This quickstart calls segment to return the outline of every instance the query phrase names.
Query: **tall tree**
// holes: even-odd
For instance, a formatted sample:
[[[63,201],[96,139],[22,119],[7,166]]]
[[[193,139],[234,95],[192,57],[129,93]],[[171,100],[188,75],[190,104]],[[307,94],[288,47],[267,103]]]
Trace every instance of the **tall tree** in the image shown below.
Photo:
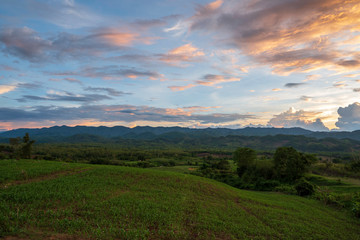
[[[239,147],[234,153],[233,157],[234,161],[237,165],[237,171],[239,176],[242,176],[244,172],[245,172],[247,168],[253,165],[257,157],[255,150],[245,147]]]
[[[281,147],[276,150],[274,157],[274,168],[277,176],[279,180],[291,182],[302,177],[305,173],[307,171],[308,167],[311,163],[310,157],[304,154],[299,152],[292,147]]]
[[[24,158],[29,159],[31,158],[32,146],[35,142],[35,140],[30,140],[30,137],[28,133],[27,132],[23,138],[23,140],[22,149],[21,147],[22,152],[21,157]]]

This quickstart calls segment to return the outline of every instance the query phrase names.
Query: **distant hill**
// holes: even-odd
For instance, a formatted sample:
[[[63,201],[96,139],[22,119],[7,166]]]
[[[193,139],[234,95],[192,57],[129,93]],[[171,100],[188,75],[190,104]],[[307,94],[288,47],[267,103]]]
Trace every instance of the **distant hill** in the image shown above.
[[[132,139],[152,138],[152,137],[166,133],[172,132],[185,133],[194,135],[199,134],[207,134],[211,136],[225,136],[232,135],[255,136],[278,135],[278,134],[289,135],[309,135],[314,133],[314,132],[300,128],[255,128],[249,127],[241,129],[214,128],[198,129],[194,129],[178,127],[148,127],[150,126],[130,128],[121,126],[109,127],[100,126],[100,127],[77,126],[73,127],[65,126],[54,126],[54,127],[34,129],[28,128],[22,128],[0,133],[0,137],[6,138],[22,136],[26,133],[29,133],[33,138],[42,137],[50,137],[54,136],[59,137],[67,137],[79,134],[86,134],[99,136],[109,138],[116,137],[120,137]]]
[[[150,140],[155,138],[160,135],[167,133],[178,133],[189,134],[193,137],[197,135],[205,135],[217,137],[233,135],[250,136],[272,136],[281,134],[282,135],[300,135],[318,138],[354,139],[360,141],[360,130],[349,132],[340,132],[336,131],[326,132],[316,132],[296,127],[297,128],[262,128],[248,127],[240,129],[216,128],[196,129],[177,127],[151,127],[147,126],[131,128],[120,126],[109,127],[101,126],[97,127],[79,126],[72,127],[66,126],[53,126],[55,127],[33,129],[31,128],[22,128],[4,132],[0,132],[0,138],[22,137],[25,133],[29,133],[34,139],[49,138],[53,137],[60,138],[69,137],[74,135],[83,134],[98,136],[105,138],[121,137],[125,139],[137,139]]]
[[[360,131],[348,132],[314,132],[298,128],[254,128],[234,129],[219,128],[195,129],[175,127],[143,127],[129,128],[120,126],[114,127],[88,127],[80,126],[74,127],[62,126],[56,127],[36,129],[18,129],[2,133],[0,133],[0,142],[5,143],[9,143],[9,138],[18,137],[22,137],[27,131],[31,138],[36,140],[37,143],[110,143],[121,145],[123,147],[137,147],[149,149],[153,148],[162,149],[167,147],[187,149],[219,149],[232,151],[240,146],[261,150],[270,151],[282,146],[291,146],[301,151],[317,153],[326,152],[344,152],[351,153],[360,149]]]

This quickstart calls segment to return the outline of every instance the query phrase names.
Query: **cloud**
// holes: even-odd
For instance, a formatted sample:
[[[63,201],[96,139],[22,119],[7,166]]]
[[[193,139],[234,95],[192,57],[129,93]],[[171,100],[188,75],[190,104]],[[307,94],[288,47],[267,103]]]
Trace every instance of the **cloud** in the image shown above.
[[[348,47],[351,43],[353,47],[359,42],[349,43],[348,38],[340,36],[351,36],[355,38],[359,36],[358,32],[360,13],[360,3],[356,1],[324,0],[317,1],[307,0],[300,1],[296,0],[276,0],[272,1],[262,0],[253,1],[249,0],[242,1],[228,0],[219,5],[215,8],[211,8],[207,5],[198,8],[196,13],[190,18],[186,20],[189,27],[188,31],[202,31],[213,36],[214,40],[218,43],[237,47],[241,52],[260,64],[270,65],[276,74],[287,75],[293,72],[306,72],[323,68],[334,68],[353,69],[359,66],[360,61],[355,51]]]
[[[20,83],[16,84],[16,87],[20,88],[33,89],[41,88],[42,86],[42,84],[40,83],[35,82],[31,83]]]
[[[10,85],[0,85],[0,95],[3,94],[7,93],[8,92],[12,91],[16,89],[16,86]]]
[[[70,58],[73,59],[82,59],[88,57],[98,57],[116,50],[124,49],[132,45],[134,42],[148,44],[154,39],[152,38],[142,37],[139,33],[135,33],[131,31],[121,31],[117,29],[107,28],[101,28],[93,29],[88,35],[77,35],[64,32],[58,34],[47,39],[43,38],[34,30],[27,27],[21,28],[10,28],[0,29],[0,42],[3,46],[2,50],[5,54],[9,54],[19,58],[33,62],[53,62]]]
[[[327,131],[329,130],[318,117],[320,113],[314,112],[309,112],[301,110],[297,111],[293,108],[290,108],[289,110],[278,115],[276,115],[271,119],[269,120],[268,124],[274,127],[283,127],[287,128],[294,127],[299,127],[310,130],[315,131]]]
[[[102,39],[106,42],[112,45],[121,47],[130,46],[136,42],[146,44],[150,44],[155,40],[158,38],[154,37],[148,37],[140,36],[142,35],[138,32],[134,32],[134,30],[130,30],[126,28],[122,30],[118,28],[106,28],[102,27],[104,28],[98,28],[92,31],[95,33],[86,37],[91,38],[95,38]]]
[[[82,81],[78,79],[72,78],[65,78],[61,79],[55,78],[51,78],[48,80],[56,82],[65,81],[72,83],[76,83],[82,85],[83,85]]]
[[[220,75],[210,74],[206,74],[199,80],[195,81],[195,83],[193,84],[189,84],[185,86],[171,86],[167,87],[174,91],[181,91],[194,87],[201,85],[204,86],[213,86],[217,85],[221,83],[234,82],[242,80],[239,78],[234,77],[230,76]]]
[[[195,47],[190,43],[189,43],[173,49],[168,52],[168,53],[159,55],[159,60],[172,65],[177,65],[181,63],[182,62],[193,62],[202,61],[205,54],[203,51]]]
[[[289,88],[295,88],[303,85],[306,83],[287,83],[283,86]]]
[[[346,67],[358,67],[360,65],[360,61],[356,60],[342,60],[337,63],[340,65]]]
[[[81,85],[82,85],[82,82],[80,80],[73,78],[64,78],[65,81],[72,83],[77,83]]]
[[[349,131],[358,130],[360,129],[360,103],[356,102],[352,104],[350,104],[346,107],[339,107],[338,111],[337,111],[339,116],[338,121],[334,124],[341,130]]]
[[[185,86],[171,86],[167,87],[169,88],[173,91],[184,91],[184,90],[197,86],[194,84],[189,84]]]
[[[336,88],[342,88],[348,85],[344,82],[346,81],[339,81],[335,83],[332,85]]]
[[[242,79],[234,77],[229,77],[222,75],[206,74],[208,75],[202,76],[204,77],[200,80],[196,81],[197,84],[207,86],[211,86],[219,84],[219,83],[230,82],[240,81]]]
[[[130,78],[134,79],[143,77],[152,80],[160,79],[164,77],[163,75],[153,71],[143,70],[145,69],[130,68],[125,66],[111,65],[99,67],[92,67],[84,68],[78,71],[74,72],[70,71],[71,72],[43,72],[46,74],[54,76],[80,76],[92,78],[100,78],[106,80],[114,80],[125,78]]]
[[[0,69],[4,71],[18,71],[18,69],[11,66],[6,65],[2,64],[0,64]]]
[[[310,74],[312,75],[307,75],[305,79],[303,80],[304,82],[316,80],[320,78],[322,76],[318,74]]]
[[[88,103],[93,102],[97,102],[103,100],[111,99],[109,96],[97,94],[75,94],[68,92],[52,92],[52,91],[49,93],[45,95],[47,96],[43,96],[25,95],[21,97],[23,98],[17,99],[19,102],[36,101],[53,101],[78,102],[84,102]]]
[[[13,1],[2,1],[2,7],[6,12],[11,13],[19,17],[17,19],[24,19],[39,20],[54,24],[63,28],[72,29],[87,27],[92,27],[99,24],[104,22],[106,20],[104,18],[96,14],[90,10],[85,6],[78,3],[72,0],[68,0],[44,1],[28,0],[24,0],[19,4]],[[18,15],[20,11],[22,14]]]
[[[79,107],[71,107],[39,106],[28,109],[0,108],[0,120],[5,122],[16,121],[56,121],[60,122],[70,120],[84,120],[91,119],[100,122],[116,122],[120,121],[129,123],[137,121],[167,122],[180,123],[198,122],[199,123],[222,123],[231,122],[243,119],[255,118],[253,115],[214,113],[203,114],[212,108],[198,106],[194,107],[176,108],[158,108],[147,106],[121,105],[87,105]]]
[[[85,91],[102,92],[107,92],[109,96],[110,95],[113,96],[118,96],[129,95],[132,93],[127,93],[122,91],[118,91],[112,88],[92,87],[88,87],[84,89]]]
[[[271,90],[276,92],[278,91],[282,91],[284,90],[279,88],[275,88],[273,89]]]
[[[305,96],[301,96],[300,99],[301,101],[305,101],[308,102],[312,101],[313,97]]]
[[[51,41],[40,38],[37,33],[33,30],[24,26],[23,28],[10,28],[1,30],[0,35],[0,41],[6,46],[3,50],[4,53],[8,54],[31,61],[41,61],[45,60],[46,56],[46,51],[50,49],[52,44]]]
[[[149,64],[154,61],[157,61],[156,57],[152,55],[138,54],[126,54],[122,55],[108,58],[109,60],[116,61],[131,61],[139,63],[144,63]]]
[[[360,88],[355,88],[354,87],[353,92],[360,92]]]

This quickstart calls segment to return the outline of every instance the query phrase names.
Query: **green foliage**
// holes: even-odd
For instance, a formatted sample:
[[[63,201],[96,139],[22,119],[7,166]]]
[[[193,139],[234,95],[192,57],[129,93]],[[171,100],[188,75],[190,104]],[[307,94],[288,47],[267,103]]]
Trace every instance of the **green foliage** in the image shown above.
[[[247,168],[254,164],[255,161],[257,157],[255,150],[245,147],[241,147],[237,149],[236,150],[233,155],[233,159],[234,161],[237,165],[237,171],[239,176],[241,177],[245,172]]]
[[[315,186],[304,178],[302,178],[297,180],[295,185],[294,186],[295,190],[296,190],[298,195],[301,196],[308,196],[312,195],[315,191]]]
[[[28,133],[27,132],[23,138],[23,143],[21,149],[21,157],[26,159],[30,159],[31,157],[32,150],[32,146],[35,142],[35,140],[30,140],[30,137]]]
[[[360,217],[359,213],[360,191],[360,181],[356,179],[342,178],[337,178],[321,176],[312,174],[312,175],[307,176],[307,180],[314,184],[317,184],[318,186],[315,192],[314,197],[327,205],[331,205],[335,206],[339,208],[344,208],[350,210],[356,217]]]
[[[22,139],[22,142],[20,137],[15,138],[11,138],[9,139],[9,143],[12,148],[12,152],[15,154],[12,156],[18,159],[21,157],[21,158],[30,159],[31,157],[32,150],[32,146],[35,142],[34,140],[30,140],[30,137],[28,133],[25,133],[25,135]]]
[[[345,164],[341,163],[337,164],[330,164],[330,165],[326,163],[317,163],[311,166],[311,170],[314,174],[318,174],[327,176],[340,177],[347,177],[356,178],[360,179],[360,172],[358,172],[354,171],[351,167],[351,163]]]
[[[350,164],[350,169],[354,172],[360,172],[360,160],[355,160],[357,161],[352,161]]]
[[[359,192],[353,196],[352,204],[351,209],[353,213],[356,217],[360,218],[360,192]]]
[[[274,156],[274,167],[278,179],[287,182],[292,182],[300,178],[304,175],[308,168],[311,163],[306,155],[299,152],[295,149],[291,147],[281,147],[276,150]]]

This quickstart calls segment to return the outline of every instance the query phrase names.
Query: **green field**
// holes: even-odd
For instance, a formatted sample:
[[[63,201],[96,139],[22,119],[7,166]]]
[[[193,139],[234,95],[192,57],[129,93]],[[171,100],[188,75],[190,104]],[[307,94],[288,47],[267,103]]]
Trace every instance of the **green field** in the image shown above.
[[[0,165],[0,237],[7,239],[360,239],[360,221],[347,212],[325,205],[318,201],[301,197],[270,192],[260,192],[240,190],[212,180],[191,175],[173,172],[115,166],[92,165],[30,160],[1,160]]]

